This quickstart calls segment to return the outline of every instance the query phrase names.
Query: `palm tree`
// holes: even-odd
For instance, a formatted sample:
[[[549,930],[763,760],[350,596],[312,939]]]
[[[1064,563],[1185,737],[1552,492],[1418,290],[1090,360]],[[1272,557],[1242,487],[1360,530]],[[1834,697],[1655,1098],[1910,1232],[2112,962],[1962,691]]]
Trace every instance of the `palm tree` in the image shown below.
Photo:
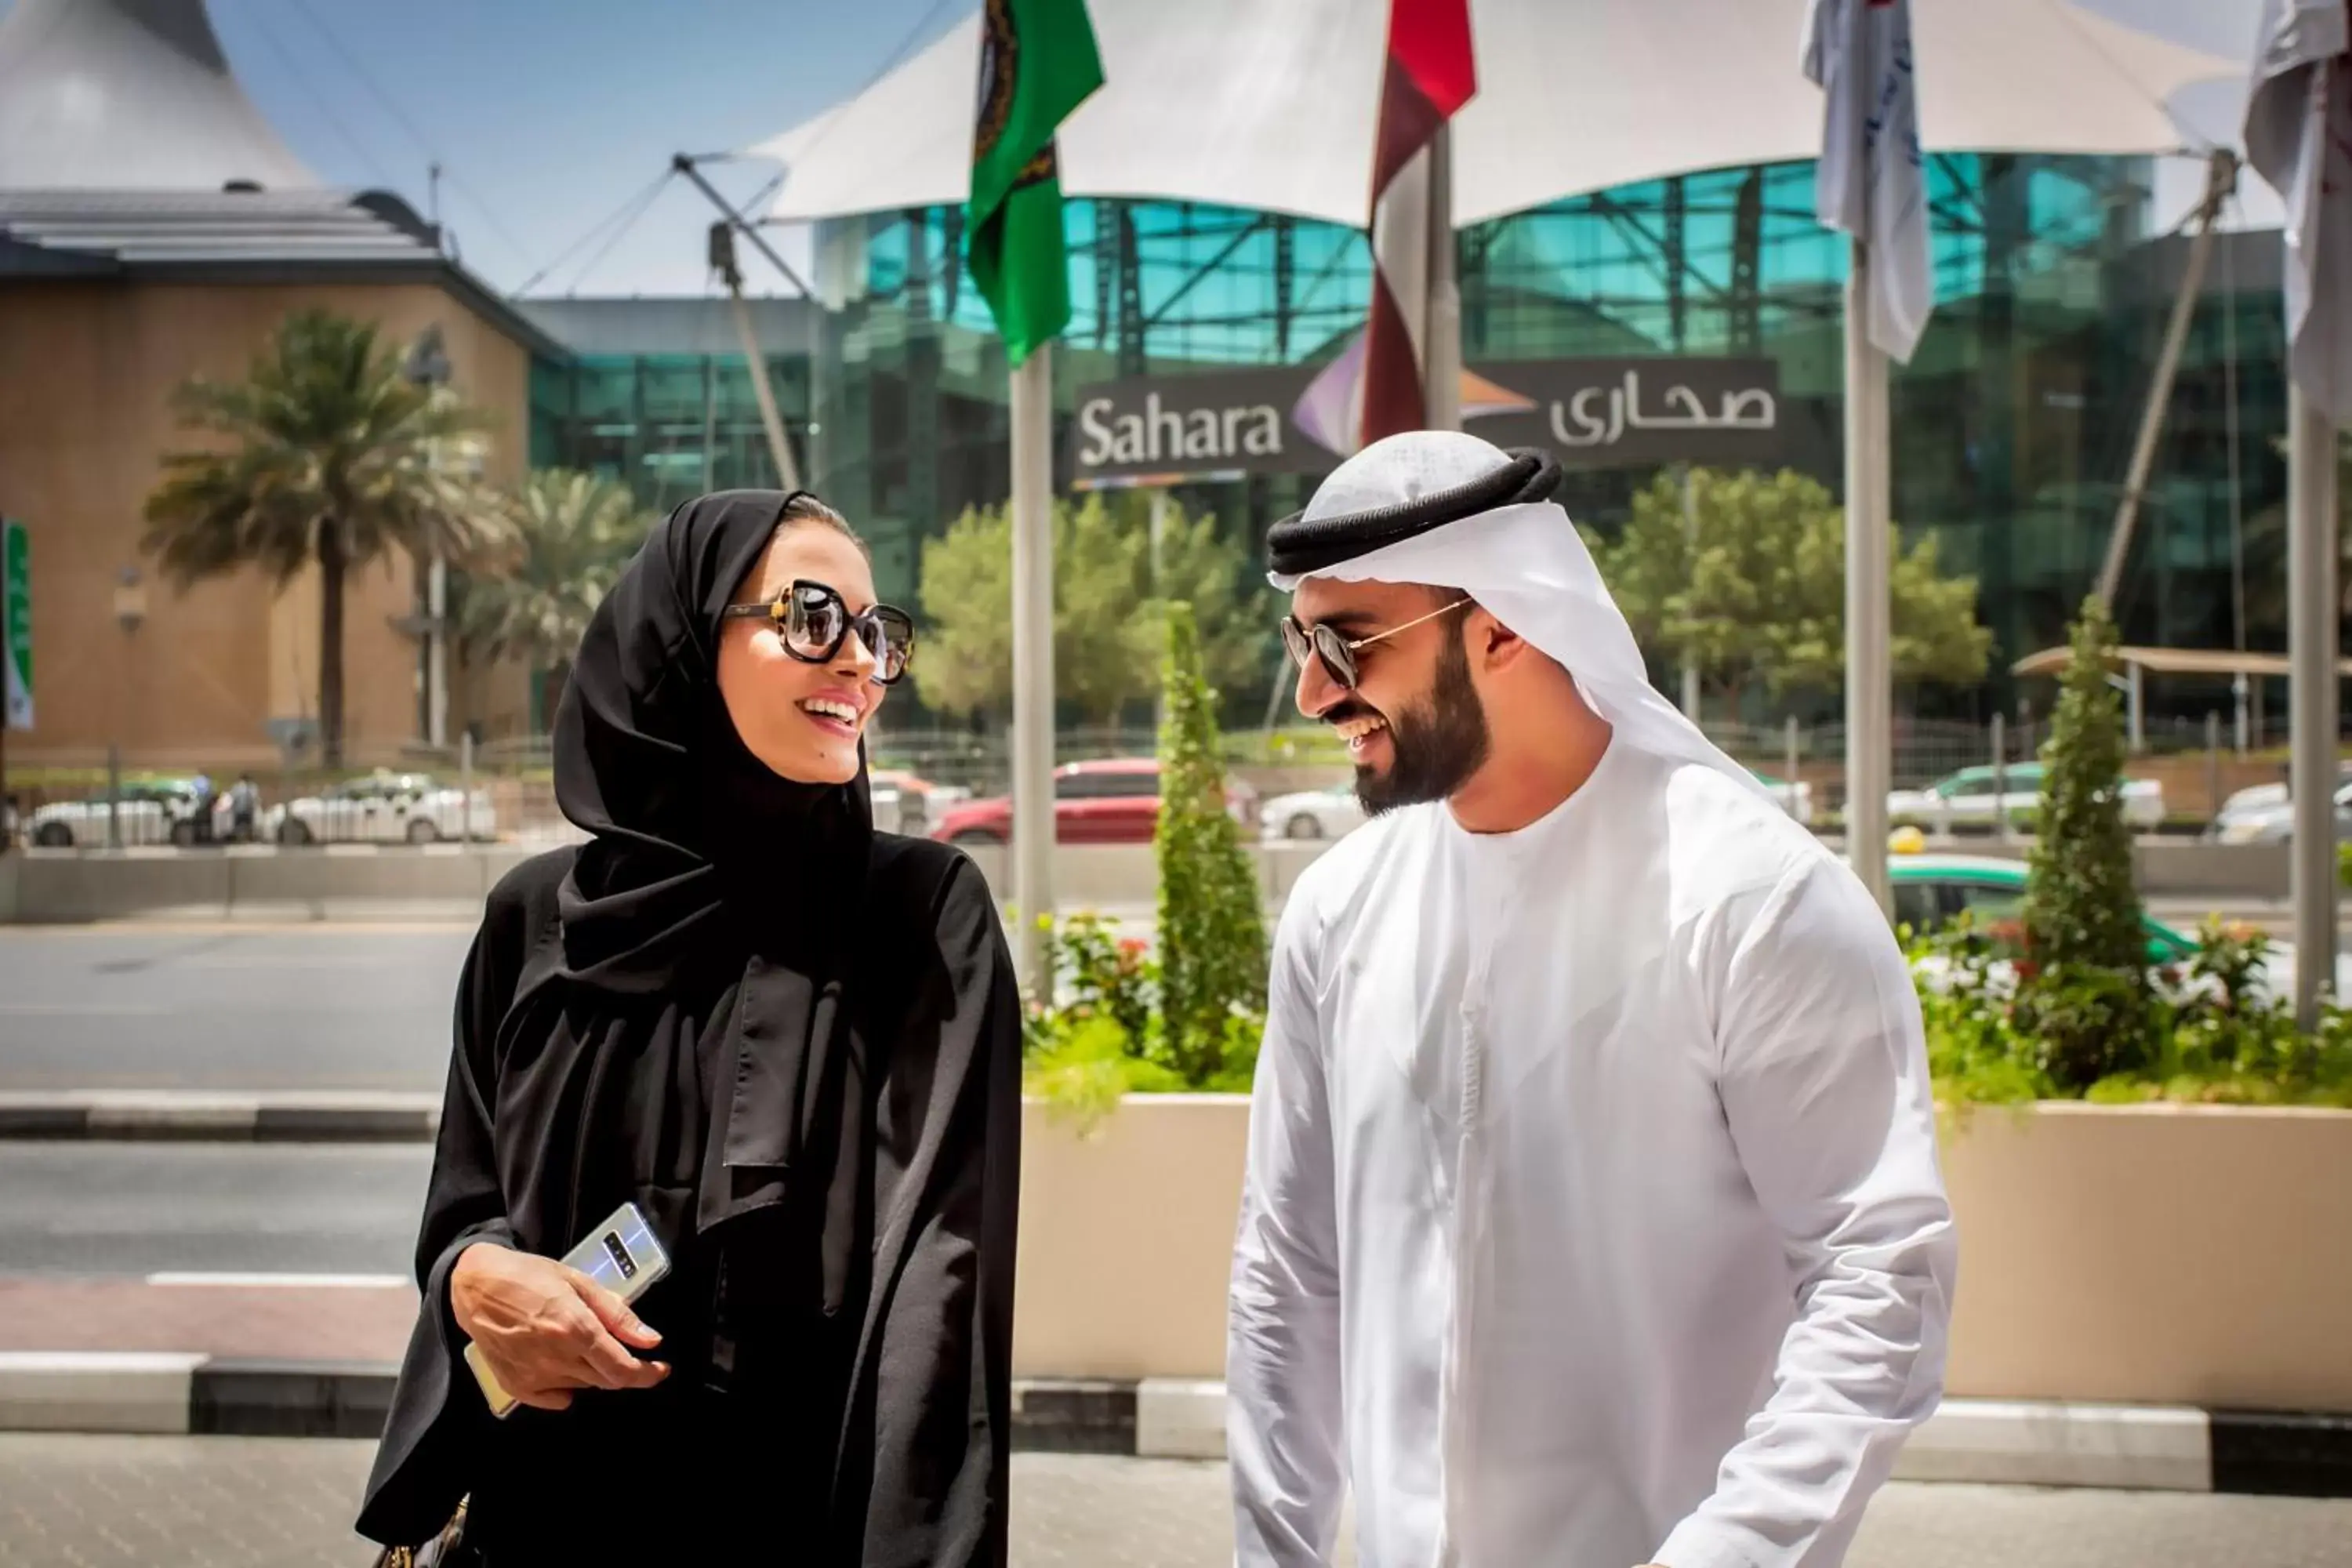
[[[627,486],[614,480],[569,469],[533,470],[511,501],[509,546],[503,555],[466,578],[457,613],[459,636],[469,657],[520,658],[544,680],[568,665],[597,605],[625,562],[648,533],[658,515],[641,504]]]
[[[314,309],[287,316],[240,384],[217,384],[197,376],[181,386],[175,399],[183,428],[226,438],[212,449],[171,453],[163,458],[164,478],[148,500],[143,546],[178,586],[257,564],[284,586],[314,562],[320,574],[320,726],[325,762],[338,767],[342,757],[344,587],[347,574],[399,550],[416,559],[470,560],[505,535],[509,523],[499,498],[478,479],[486,418],[446,390],[410,380],[373,325]]]

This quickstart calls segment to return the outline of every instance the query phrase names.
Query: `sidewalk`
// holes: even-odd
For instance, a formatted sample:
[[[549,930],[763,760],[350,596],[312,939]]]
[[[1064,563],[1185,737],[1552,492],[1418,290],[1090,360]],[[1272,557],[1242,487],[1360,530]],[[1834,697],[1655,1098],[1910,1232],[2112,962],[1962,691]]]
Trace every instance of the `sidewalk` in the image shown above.
[[[407,1281],[372,1277],[165,1275],[136,1279],[0,1276],[0,1430],[371,1438],[380,1433],[415,1311],[416,1293]],[[2170,1491],[2352,1497],[2352,1416],[2072,1404],[1951,1400],[1907,1445],[1895,1473],[1907,1479]],[[1225,1394],[1222,1384],[1167,1379],[1119,1382],[1015,1381],[1013,1444],[1021,1449],[1217,1460],[1224,1456]]]
[[[0,1275],[0,1431],[64,1431],[373,1438],[380,1433],[416,1313],[417,1293],[405,1279],[234,1275],[98,1279]],[[1014,1388],[1014,1442],[1024,1449],[1133,1455],[1138,1446],[1136,1384],[1024,1379]]]

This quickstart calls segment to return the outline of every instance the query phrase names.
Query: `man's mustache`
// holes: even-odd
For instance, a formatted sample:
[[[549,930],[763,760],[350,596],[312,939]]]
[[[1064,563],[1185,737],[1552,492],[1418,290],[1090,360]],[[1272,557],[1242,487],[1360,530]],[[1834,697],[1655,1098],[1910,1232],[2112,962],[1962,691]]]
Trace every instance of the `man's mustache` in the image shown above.
[[[1336,726],[1358,719],[1386,719],[1384,713],[1355,699],[1346,699],[1320,715],[1321,721],[1328,725]]]

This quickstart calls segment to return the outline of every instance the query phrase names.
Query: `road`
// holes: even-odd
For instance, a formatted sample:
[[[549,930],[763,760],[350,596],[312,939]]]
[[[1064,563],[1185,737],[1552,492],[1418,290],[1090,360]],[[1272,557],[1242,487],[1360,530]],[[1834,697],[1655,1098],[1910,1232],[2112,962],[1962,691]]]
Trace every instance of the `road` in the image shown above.
[[[0,1090],[108,1088],[216,1089],[438,1090],[446,1068],[454,993],[471,931],[458,927],[119,928],[16,928],[0,931]]]
[[[365,1546],[348,1531],[373,1446],[347,1440],[0,1436],[0,1568],[139,1568],[167,1562],[184,1568],[299,1568],[365,1561]],[[1874,1500],[1846,1568],[2342,1568],[2352,1556],[2352,1502],[1895,1484]],[[1233,1561],[1224,1467],[1217,1464],[1024,1453],[1014,1458],[1012,1479],[1012,1561],[1016,1568],[1223,1568]]]
[[[0,1091],[130,1089],[240,1091],[382,1090],[438,1093],[446,1072],[455,985],[471,933],[462,925],[124,926],[0,929]],[[2279,937],[2288,933],[2292,911],[2260,900],[2165,900],[2150,905],[2157,917],[2191,931],[2208,911],[2250,921]],[[1118,909],[1120,933],[1150,941],[1157,934],[1150,907]]]
[[[137,1276],[164,1272],[407,1275],[432,1152],[425,1144],[210,1144],[86,1142],[0,1142],[0,1275],[51,1274]]]
[[[455,987],[472,932],[467,926],[359,925],[145,927],[129,924],[89,928],[0,928],[0,1091],[126,1089],[253,1090],[394,1090],[439,1092],[446,1079]],[[1119,910],[1121,934],[1153,937],[1150,909]]]

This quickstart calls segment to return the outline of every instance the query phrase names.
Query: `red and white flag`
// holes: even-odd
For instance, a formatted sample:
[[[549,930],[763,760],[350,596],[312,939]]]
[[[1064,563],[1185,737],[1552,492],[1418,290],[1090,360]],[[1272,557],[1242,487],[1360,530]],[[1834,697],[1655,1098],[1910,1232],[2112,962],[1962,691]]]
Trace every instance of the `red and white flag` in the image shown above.
[[[1374,274],[1360,395],[1360,438],[1365,446],[1391,434],[1425,427],[1428,416],[1423,385],[1433,291],[1433,246],[1451,243],[1451,213],[1437,210],[1433,142],[1444,124],[1476,91],[1468,0],[1392,0],[1376,144],[1371,210]]]

